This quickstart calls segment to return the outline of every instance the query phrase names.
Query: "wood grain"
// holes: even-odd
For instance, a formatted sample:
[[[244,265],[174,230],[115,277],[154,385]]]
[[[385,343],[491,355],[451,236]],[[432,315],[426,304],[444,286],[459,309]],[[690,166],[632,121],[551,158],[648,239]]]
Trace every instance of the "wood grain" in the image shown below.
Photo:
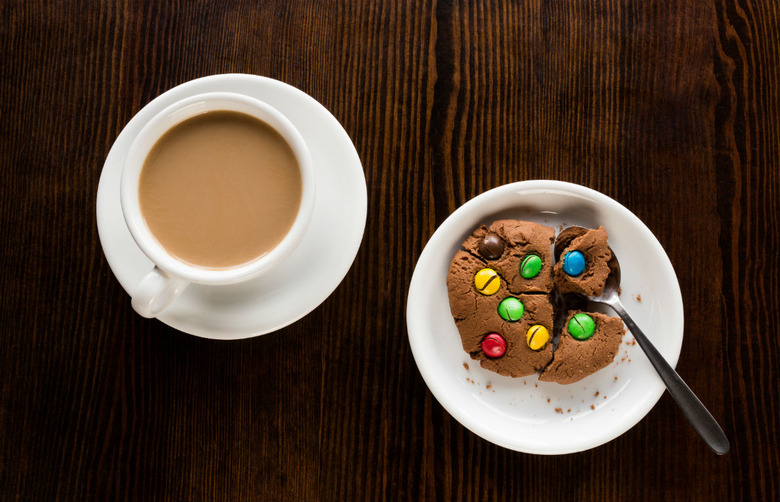
[[[778,438],[780,355],[775,318],[780,298],[780,3],[773,1],[590,2],[397,0],[363,1],[55,2],[0,2],[0,232],[0,500],[765,500],[780,499]],[[666,394],[638,425],[605,446],[573,455],[545,457],[509,451],[482,440],[454,420],[429,393],[412,359],[405,326],[406,288],[420,253],[437,226],[456,208],[479,193],[507,182],[545,177],[579,183],[609,195],[637,214],[658,237],[675,267],[685,302],[686,332],[677,369],[722,425],[733,445],[730,454],[718,458],[703,445]],[[197,338],[135,315],[103,256],[95,221],[95,199],[103,161],[122,128],[146,103],[175,84],[224,71],[266,75],[298,87],[325,105],[348,131],[363,162],[368,190],[368,216],[364,242],[345,281],[320,307],[296,324],[268,336],[227,343]]]

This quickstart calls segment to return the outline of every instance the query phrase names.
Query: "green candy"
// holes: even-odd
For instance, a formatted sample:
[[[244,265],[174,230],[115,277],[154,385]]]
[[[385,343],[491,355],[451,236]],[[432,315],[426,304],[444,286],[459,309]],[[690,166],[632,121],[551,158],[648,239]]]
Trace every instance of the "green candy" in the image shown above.
[[[498,312],[501,318],[506,321],[513,322],[517,321],[524,315],[524,304],[518,299],[514,297],[507,297],[501,301],[498,307]]]
[[[568,330],[571,336],[576,339],[582,341],[586,340],[593,336],[595,329],[595,323],[592,317],[585,313],[578,313],[571,318],[568,324]]]
[[[541,258],[537,255],[533,254],[528,254],[522,261],[520,265],[520,273],[522,277],[526,279],[530,279],[538,275],[542,268],[542,262]]]

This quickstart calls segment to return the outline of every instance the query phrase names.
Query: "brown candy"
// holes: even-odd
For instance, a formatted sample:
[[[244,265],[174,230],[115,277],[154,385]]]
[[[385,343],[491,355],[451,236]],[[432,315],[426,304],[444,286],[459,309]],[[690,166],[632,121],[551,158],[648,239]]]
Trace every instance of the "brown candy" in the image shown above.
[[[500,258],[503,254],[505,246],[504,240],[496,234],[491,232],[486,234],[480,241],[478,245],[478,251],[484,258],[492,260]]]

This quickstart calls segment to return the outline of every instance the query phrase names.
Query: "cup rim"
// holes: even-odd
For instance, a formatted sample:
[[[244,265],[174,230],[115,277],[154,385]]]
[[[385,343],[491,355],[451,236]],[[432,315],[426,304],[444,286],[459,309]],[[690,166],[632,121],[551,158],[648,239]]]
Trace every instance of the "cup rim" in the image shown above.
[[[135,242],[144,253],[156,266],[169,275],[186,279],[195,283],[216,285],[237,283],[260,275],[279,263],[293,251],[303,236],[310,220],[316,195],[316,189],[311,154],[301,134],[287,117],[267,103],[246,95],[230,92],[208,92],[185,98],[170,105],[151,118],[142,128],[132,142],[122,168],[120,183],[120,202],[125,222]],[[188,263],[168,253],[154,236],[146,224],[140,209],[138,193],[139,179],[146,158],[157,141],[170,129],[188,119],[211,111],[234,111],[248,114],[269,125],[281,135],[291,148],[298,164],[302,182],[301,201],[293,224],[281,242],[267,253],[246,263],[224,268],[210,268]]]

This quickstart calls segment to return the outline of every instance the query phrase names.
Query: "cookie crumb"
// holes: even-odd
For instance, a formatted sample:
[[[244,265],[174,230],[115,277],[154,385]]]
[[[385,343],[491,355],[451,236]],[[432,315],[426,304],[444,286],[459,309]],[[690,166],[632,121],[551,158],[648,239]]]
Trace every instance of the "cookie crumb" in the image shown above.
[[[463,365],[464,367],[467,371],[469,370],[469,366],[467,362],[466,364],[464,361]]]
[[[563,412],[562,408],[555,408],[554,412],[555,411],[557,413],[563,414]]]
[[[595,410],[595,405],[593,404],[591,404],[590,407],[592,410]]]

